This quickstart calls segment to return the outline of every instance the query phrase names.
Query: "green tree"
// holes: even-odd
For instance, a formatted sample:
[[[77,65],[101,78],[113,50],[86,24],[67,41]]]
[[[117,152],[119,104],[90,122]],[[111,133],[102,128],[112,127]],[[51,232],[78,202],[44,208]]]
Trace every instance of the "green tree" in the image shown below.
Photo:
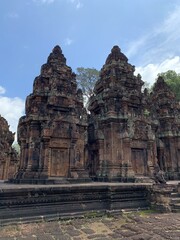
[[[174,93],[178,101],[180,101],[180,73],[177,73],[173,70],[167,70],[169,71],[158,74],[158,76],[162,76],[167,84],[169,85],[171,89]]]
[[[19,155],[20,153],[20,147],[18,143],[16,142],[14,142],[12,146],[12,148],[14,148]]]
[[[84,95],[87,100],[89,99],[89,97],[93,95],[93,90],[95,83],[99,78],[99,71],[94,68],[87,68],[79,67],[78,69],[77,67],[76,78],[78,85],[78,87],[81,88]]]

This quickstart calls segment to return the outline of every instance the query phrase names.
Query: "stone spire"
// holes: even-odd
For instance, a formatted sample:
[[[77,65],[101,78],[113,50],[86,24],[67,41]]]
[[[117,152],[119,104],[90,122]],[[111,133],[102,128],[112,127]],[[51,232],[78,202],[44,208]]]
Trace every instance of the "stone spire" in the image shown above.
[[[180,141],[180,120],[179,122],[180,117],[180,113],[179,104],[176,99],[174,94],[170,88],[161,76],[159,76],[155,84],[152,92],[150,95],[150,101],[149,101],[151,117],[153,118],[156,124],[156,140],[158,143],[158,148],[157,155],[159,162],[160,167],[165,171],[167,176],[171,179],[178,179],[180,176],[180,168],[177,166],[180,166],[180,155],[179,151]]]
[[[170,94],[174,94],[173,93],[170,89],[170,88],[167,84],[162,76],[159,76],[157,80],[154,85],[153,89],[155,92],[159,91],[157,92],[161,91],[165,91],[165,90],[172,93]]]
[[[114,61],[122,61],[127,62],[128,60],[128,58],[122,53],[120,48],[118,47],[120,46],[114,46],[111,51],[111,52],[108,56],[106,60],[106,63],[104,64],[110,64]]]
[[[58,46],[58,45],[54,47],[48,58],[47,63],[50,64],[60,64],[65,65],[66,63],[66,59],[63,54],[61,49],[60,46]]]
[[[140,75],[136,76],[134,75],[135,67],[129,63],[128,62],[128,58],[123,54],[118,46],[114,46],[111,51],[111,52],[108,56],[100,72],[100,78],[95,85],[94,91],[96,95],[103,91],[104,95],[108,88],[110,90],[116,95],[123,96],[125,97],[130,96],[137,95],[136,99],[140,97],[141,97],[141,88],[144,83],[141,79]]]
[[[151,111],[156,117],[157,119],[157,116],[163,116],[167,114],[170,115],[175,116],[176,114],[177,106],[177,102],[174,94],[170,88],[164,80],[160,75],[154,85],[153,90],[150,97],[151,103]]]

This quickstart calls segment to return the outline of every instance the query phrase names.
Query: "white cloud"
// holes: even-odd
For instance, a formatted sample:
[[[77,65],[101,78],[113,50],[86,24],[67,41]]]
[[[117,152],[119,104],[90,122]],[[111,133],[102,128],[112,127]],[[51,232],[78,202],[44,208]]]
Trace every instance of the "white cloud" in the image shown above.
[[[135,55],[138,53],[139,48],[146,44],[146,42],[148,38],[147,34],[146,36],[144,36],[141,38],[137,39],[137,40],[132,42],[129,44],[129,48],[126,54],[128,57]]]
[[[82,8],[83,6],[82,2],[79,0],[70,0],[71,3],[74,4],[75,8],[78,9]]]
[[[72,44],[73,42],[73,40],[69,38],[66,38],[64,41],[65,45],[68,46]]]
[[[176,56],[172,58],[169,58],[165,60],[158,64],[149,64],[143,67],[137,67],[135,73],[140,73],[142,77],[142,80],[151,84],[152,85],[157,77],[158,73],[160,73],[165,72],[169,70],[173,70],[177,72],[178,73],[180,73],[180,57],[178,56]]]
[[[11,98],[3,96],[0,95],[0,115],[5,118],[8,122],[9,126],[10,124],[10,129],[12,132],[16,132],[17,131],[17,127],[19,119],[23,114],[24,116],[24,106],[25,104],[23,100],[17,97],[13,98]],[[6,93],[4,88],[0,86],[0,94]]]
[[[0,86],[0,94],[4,94],[6,91],[4,87]]]
[[[141,59],[144,63],[145,64],[152,62],[162,61],[167,58],[176,56],[176,55],[180,54],[180,48],[178,47],[180,44],[180,5],[174,8],[174,10],[167,15],[164,21],[163,21],[152,29],[142,36],[129,44],[129,49],[128,47],[127,55],[129,58],[135,56],[139,54]]]

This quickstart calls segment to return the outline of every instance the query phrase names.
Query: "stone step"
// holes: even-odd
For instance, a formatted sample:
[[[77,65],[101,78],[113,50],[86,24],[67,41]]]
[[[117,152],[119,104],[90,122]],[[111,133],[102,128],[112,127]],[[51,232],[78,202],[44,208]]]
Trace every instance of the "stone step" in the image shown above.
[[[180,209],[175,210],[177,209],[172,210],[173,213],[180,213]]]
[[[176,192],[172,192],[171,195],[172,198],[180,198],[180,193]]]
[[[177,213],[179,213],[180,211],[180,193],[179,193],[176,191],[175,191],[171,193],[171,204],[170,204],[172,212]]]
[[[175,203],[177,204],[173,204],[174,207],[180,209],[180,203]]]
[[[176,213],[180,213],[180,201],[179,203],[171,204],[171,208],[172,212]]]
[[[171,202],[172,204],[179,203],[180,203],[180,198],[171,198]]]

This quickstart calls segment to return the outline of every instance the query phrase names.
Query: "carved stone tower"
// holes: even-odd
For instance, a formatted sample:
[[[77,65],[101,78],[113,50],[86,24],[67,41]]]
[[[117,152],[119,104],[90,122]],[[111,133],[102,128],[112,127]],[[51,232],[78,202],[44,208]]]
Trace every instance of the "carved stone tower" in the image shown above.
[[[119,46],[114,46],[111,51],[100,73],[100,78],[97,82],[94,89],[94,96],[92,96],[89,102],[89,110],[91,114],[88,131],[89,135],[89,163],[90,173],[95,179],[108,180],[133,181],[134,178],[138,176],[148,176],[152,175],[153,167],[157,161],[156,156],[156,146],[155,137],[151,129],[151,122],[145,114],[145,103],[143,93],[141,92],[141,88],[144,83],[143,82],[140,75],[136,76],[134,75],[135,67],[128,63],[127,57],[120,51]]]
[[[34,79],[33,93],[28,96],[26,100],[26,116],[21,117],[18,127],[18,141],[21,147],[20,168],[16,177],[17,181],[22,182],[38,181],[41,182],[48,180],[49,181],[59,181],[59,179],[83,179],[88,177],[88,176],[84,169],[86,162],[86,154],[85,150],[87,125],[87,114],[85,109],[83,106],[82,90],[77,90],[77,86],[74,73],[72,72],[71,68],[66,65],[66,60],[60,47],[56,46],[48,58],[47,63],[42,66],[40,75]]]
[[[180,106],[178,102],[177,102],[173,93],[162,77],[159,77],[157,81],[154,86],[153,91],[150,97],[151,103],[151,110],[152,118],[156,121],[157,125],[156,132],[157,145],[158,161],[160,167],[166,174],[167,179],[180,179]]]

